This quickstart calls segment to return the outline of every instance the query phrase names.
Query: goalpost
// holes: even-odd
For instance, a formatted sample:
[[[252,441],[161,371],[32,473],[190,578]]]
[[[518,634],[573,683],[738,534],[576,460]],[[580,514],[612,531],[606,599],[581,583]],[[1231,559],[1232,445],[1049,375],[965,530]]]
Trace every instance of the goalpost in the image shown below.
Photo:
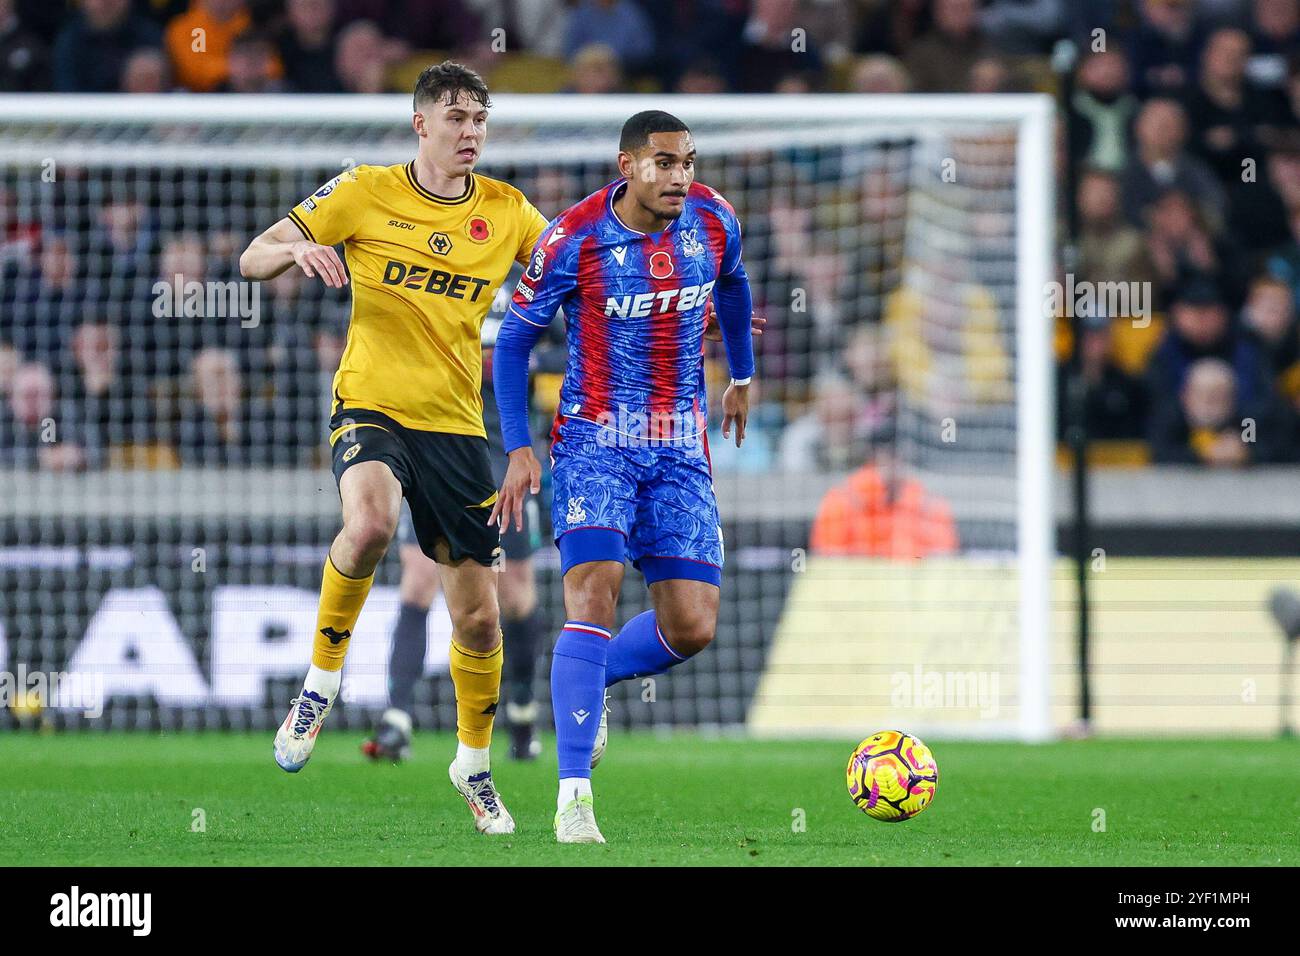
[[[748,451],[712,446],[728,558],[718,639],[705,655],[661,679],[664,700],[636,711],[642,688],[625,688],[630,723],[747,726],[756,733],[844,733],[893,719],[918,732],[1042,740],[1052,736],[1053,415],[1051,323],[1042,306],[1053,268],[1053,104],[1047,95],[495,96],[480,172],[515,183],[548,217],[614,178],[618,128],[634,111],[668,109],[693,128],[700,177],[738,208],[756,303],[766,316]],[[347,298],[290,278],[243,288],[234,261],[244,243],[348,166],[406,162],[414,153],[409,96],[177,96],[14,96],[0,103],[0,206],[17,227],[0,260],[1,337],[39,406],[39,364],[52,373],[47,415],[84,456],[79,469],[52,471],[36,446],[30,467],[0,471],[0,648],[10,648],[0,667],[89,668],[103,674],[127,724],[264,725],[283,710],[267,683],[297,681],[307,658],[320,554],[337,524],[337,499],[321,458],[329,366],[343,332]],[[949,514],[957,552],[901,562],[804,553],[825,495],[883,450]],[[373,639],[350,654],[351,700],[359,713],[382,704],[388,621],[396,609],[392,566],[367,611]],[[205,383],[212,367],[236,381],[245,430],[239,448],[211,456],[187,441],[206,413]],[[996,705],[927,698],[917,681],[978,672],[997,676]],[[117,380],[100,402],[85,398],[82,368],[96,348],[112,352]],[[554,563],[544,548],[540,592],[547,612],[561,613]],[[422,722],[434,726],[454,715],[435,691]],[[722,363],[711,345],[707,374],[712,404]],[[986,643],[968,654],[948,652],[970,630]],[[87,343],[78,330],[103,324],[117,329]],[[933,658],[914,673],[906,660],[920,653]],[[638,578],[628,576],[629,601],[641,601]]]

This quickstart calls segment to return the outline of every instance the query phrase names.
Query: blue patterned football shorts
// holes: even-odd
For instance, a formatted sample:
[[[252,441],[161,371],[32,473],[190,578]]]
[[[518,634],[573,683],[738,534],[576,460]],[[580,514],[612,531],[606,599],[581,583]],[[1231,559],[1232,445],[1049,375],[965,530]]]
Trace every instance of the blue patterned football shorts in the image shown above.
[[[577,564],[599,560],[632,561],[649,582],[685,578],[720,585],[723,560],[723,541],[707,450],[702,439],[693,443],[617,443],[616,432],[589,422],[567,418],[556,426],[552,448],[553,526],[564,573]]]

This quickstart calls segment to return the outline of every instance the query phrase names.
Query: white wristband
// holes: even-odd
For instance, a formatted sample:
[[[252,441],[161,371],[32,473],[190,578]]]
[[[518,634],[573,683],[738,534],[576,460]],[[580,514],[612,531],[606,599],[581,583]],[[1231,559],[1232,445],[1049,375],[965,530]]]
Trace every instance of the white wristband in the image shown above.
[[[734,386],[746,386],[750,384],[752,380],[752,376],[741,379],[731,378],[730,384]]]

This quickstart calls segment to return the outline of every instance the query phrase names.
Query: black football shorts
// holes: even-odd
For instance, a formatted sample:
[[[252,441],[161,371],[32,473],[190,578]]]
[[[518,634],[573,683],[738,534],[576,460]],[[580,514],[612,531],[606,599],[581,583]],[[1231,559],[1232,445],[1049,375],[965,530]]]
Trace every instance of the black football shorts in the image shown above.
[[[347,469],[362,461],[384,461],[401,484],[409,510],[416,540],[424,554],[434,559],[436,542],[445,540],[452,563],[467,557],[490,567],[500,546],[498,530],[486,524],[497,495],[485,437],[409,429],[378,411],[341,407],[330,420],[330,436],[333,474],[338,483]]]

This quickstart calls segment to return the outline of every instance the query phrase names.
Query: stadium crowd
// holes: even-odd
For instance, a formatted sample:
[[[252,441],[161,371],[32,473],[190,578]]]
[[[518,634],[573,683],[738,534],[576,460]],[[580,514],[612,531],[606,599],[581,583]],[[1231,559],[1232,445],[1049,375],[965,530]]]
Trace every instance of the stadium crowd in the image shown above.
[[[1065,118],[1079,181],[1072,200],[1078,213],[1080,254],[1071,281],[1150,283],[1149,313],[1087,315],[1079,325],[1089,433],[1131,460],[1233,466],[1300,459],[1300,0],[744,0],[84,0],[71,4],[0,0],[0,92],[403,92],[433,53],[453,55],[483,71],[494,91],[639,92],[1012,92],[1055,88],[1047,57],[1056,39],[1073,36],[1081,52]],[[155,281],[238,278],[233,262],[244,237],[233,230],[167,231],[144,198],[109,195],[74,233],[42,225],[0,184],[0,446],[14,463],[46,468],[308,462],[318,455],[330,378],[344,343],[347,303],[290,274],[266,284],[257,328],[179,323],[152,315]],[[899,347],[921,305],[904,280],[893,240],[828,253],[811,240],[814,212],[776,197],[746,225],[762,254],[750,271],[770,328],[759,349],[761,375],[778,383],[755,414],[746,451],[718,455],[721,469],[854,469],[893,428],[894,401],[919,374],[914,352]],[[970,367],[994,370],[987,388],[1007,383],[1010,344],[967,333],[995,324],[993,298],[973,285],[962,306]],[[825,330],[788,310],[791,289],[809,289],[815,299],[880,303]],[[551,216],[583,194],[570,182],[538,207]],[[899,201],[888,182],[861,202],[866,214]],[[1056,341],[1062,369],[1072,347],[1070,323],[1061,317]],[[529,195],[548,189],[542,181],[519,181]]]

